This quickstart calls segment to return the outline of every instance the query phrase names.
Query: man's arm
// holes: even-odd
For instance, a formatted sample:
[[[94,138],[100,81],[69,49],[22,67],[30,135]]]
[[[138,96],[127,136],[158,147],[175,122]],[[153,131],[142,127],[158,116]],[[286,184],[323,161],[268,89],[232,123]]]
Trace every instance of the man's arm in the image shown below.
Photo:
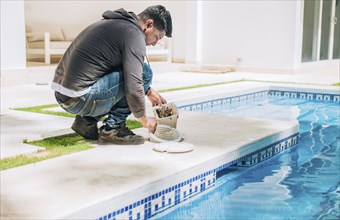
[[[124,41],[122,43],[122,60],[124,76],[124,92],[127,99],[128,104],[131,111],[136,118],[139,118],[145,115],[145,105],[144,90],[143,85],[142,74],[145,52],[145,43],[140,31],[134,29],[130,29],[125,31]]]
[[[125,93],[130,109],[136,118],[139,120],[143,127],[147,128],[154,133],[156,129],[157,123],[156,119],[153,117],[147,117],[145,111],[144,93],[144,89],[142,85],[142,74],[143,56],[145,53],[145,45],[144,47],[144,51],[140,45],[145,44],[144,39],[143,42],[138,42],[136,39],[132,40],[133,39],[130,35],[131,38],[127,39],[124,45],[123,61],[124,73],[124,81]],[[148,89],[147,96],[153,105],[153,106],[158,105],[165,104],[166,100],[155,90],[151,88]]]

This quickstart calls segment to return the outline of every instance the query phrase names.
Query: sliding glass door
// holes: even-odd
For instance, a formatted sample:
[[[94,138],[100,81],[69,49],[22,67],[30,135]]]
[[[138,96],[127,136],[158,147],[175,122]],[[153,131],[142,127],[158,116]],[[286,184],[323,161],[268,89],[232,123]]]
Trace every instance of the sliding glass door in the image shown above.
[[[340,49],[339,45],[340,41],[339,28],[340,25],[339,24],[340,20],[339,19],[340,8],[339,4],[339,0],[336,0],[335,7],[335,13],[334,20],[333,22],[335,23],[334,28],[334,37],[333,52],[333,56],[332,54],[333,59],[339,59],[340,53]]]
[[[307,62],[325,60],[339,59],[339,25],[337,21],[339,14],[339,0],[305,0],[304,3],[303,36],[302,49],[302,62]]]

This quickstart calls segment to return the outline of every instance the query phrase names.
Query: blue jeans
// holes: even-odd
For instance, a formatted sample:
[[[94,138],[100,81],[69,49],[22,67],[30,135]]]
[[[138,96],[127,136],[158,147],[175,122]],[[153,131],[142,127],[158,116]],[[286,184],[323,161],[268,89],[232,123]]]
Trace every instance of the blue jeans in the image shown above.
[[[83,116],[89,124],[97,122],[104,116],[108,115],[108,117],[105,121],[105,124],[113,128],[118,127],[121,123],[126,121],[126,119],[131,113],[131,112],[124,94],[124,81],[123,72],[113,72],[107,74],[100,78],[97,82],[93,84],[89,92],[80,97],[74,98],[63,103],[58,100],[61,107],[68,112],[77,115]],[[149,65],[144,62],[143,69],[144,92],[146,92],[152,82],[153,73]]]

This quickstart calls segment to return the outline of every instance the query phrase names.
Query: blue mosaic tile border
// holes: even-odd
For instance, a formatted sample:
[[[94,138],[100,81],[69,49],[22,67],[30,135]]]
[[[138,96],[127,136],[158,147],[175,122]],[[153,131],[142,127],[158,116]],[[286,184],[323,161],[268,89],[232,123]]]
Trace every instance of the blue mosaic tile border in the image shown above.
[[[289,98],[297,98],[309,100],[326,101],[340,102],[340,94],[315,93],[311,92],[294,91],[274,90],[266,90],[262,91],[251,93],[234,96],[202,102],[197,103],[193,104],[181,106],[177,108],[181,110],[194,111],[198,111],[211,108],[217,106],[221,106],[233,104],[240,104],[245,103],[248,101],[254,101],[263,99],[269,96],[281,96]]]
[[[130,204],[104,216],[97,219],[100,220],[107,220],[130,219],[128,220],[137,219],[148,219],[186,200],[199,194],[209,188],[215,185],[216,179],[216,173],[214,170],[210,170],[187,180],[165,189],[157,193],[147,197],[132,204]]]
[[[281,140],[274,143],[268,146],[251,153],[239,159],[236,165],[236,166],[245,167],[249,167],[268,159],[290,148],[294,146],[298,143],[299,138],[299,134],[298,133]]]
[[[217,177],[217,172],[221,171],[233,165],[242,166],[252,166],[278,154],[292,147],[298,143],[299,132],[288,137],[276,142],[257,151],[251,153],[242,157],[219,166],[214,169],[204,172],[187,180],[165,189],[145,198],[125,206],[99,218],[96,220],[111,220],[126,219],[131,220],[148,219],[157,215],[172,207],[200,194],[215,185]]]
[[[273,96],[282,96],[290,98],[297,98],[309,100],[326,101],[340,102],[340,94],[336,94],[318,93],[309,92],[295,91],[291,91],[273,90],[269,90],[268,93],[268,95]]]
[[[212,100],[204,102],[197,103],[188,105],[184,105],[177,108],[183,110],[193,111],[197,111],[214,107],[232,104],[240,104],[244,102],[256,100],[262,100],[262,99],[267,97],[268,95],[268,91],[259,91],[261,92],[257,92],[239,95],[230,97]]]

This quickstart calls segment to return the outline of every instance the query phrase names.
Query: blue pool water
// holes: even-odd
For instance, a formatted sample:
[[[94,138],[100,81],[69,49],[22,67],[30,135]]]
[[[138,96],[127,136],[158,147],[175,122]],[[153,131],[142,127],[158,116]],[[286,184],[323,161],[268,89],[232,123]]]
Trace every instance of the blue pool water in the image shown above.
[[[219,114],[247,117],[255,117],[284,120],[298,119],[300,127],[300,139],[298,144],[283,153],[250,168],[230,167],[225,174],[217,179],[215,188],[198,198],[185,203],[170,213],[164,215],[156,219],[283,219],[340,219],[340,190],[339,186],[340,172],[340,158],[339,153],[340,137],[339,133],[340,115],[339,103],[329,102],[315,102],[298,99],[289,99],[281,97],[270,97],[265,100],[253,101],[240,105],[233,105],[226,107],[217,107],[203,111],[209,111]]]

